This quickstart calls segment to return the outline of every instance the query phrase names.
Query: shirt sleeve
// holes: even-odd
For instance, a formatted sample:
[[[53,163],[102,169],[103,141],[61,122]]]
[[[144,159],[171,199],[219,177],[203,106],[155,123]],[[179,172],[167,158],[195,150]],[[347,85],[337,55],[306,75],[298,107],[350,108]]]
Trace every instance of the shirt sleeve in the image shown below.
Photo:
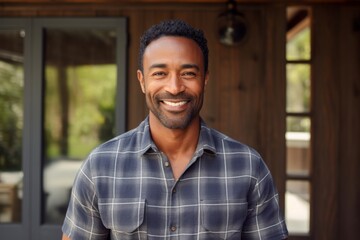
[[[73,185],[72,192],[64,222],[62,228],[63,233],[73,240],[83,240],[88,239],[97,240],[108,239],[109,232],[102,223],[98,208],[98,202],[94,184],[91,178],[90,163],[90,159],[87,159],[77,174]]]
[[[254,168],[256,177],[256,181],[251,192],[250,191],[248,201],[249,205],[249,209],[247,218],[244,223],[242,237],[242,239],[263,239],[272,240],[287,239],[288,233],[284,219],[279,206],[279,197],[270,172],[263,160],[260,157],[256,160],[259,160],[256,168]]]

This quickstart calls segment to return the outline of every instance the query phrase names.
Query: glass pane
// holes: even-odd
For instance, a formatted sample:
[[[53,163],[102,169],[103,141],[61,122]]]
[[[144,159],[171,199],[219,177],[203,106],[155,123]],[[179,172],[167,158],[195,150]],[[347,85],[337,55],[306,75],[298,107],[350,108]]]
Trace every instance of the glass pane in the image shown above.
[[[287,119],[286,124],[287,122],[287,132],[295,132],[306,133],[310,134],[310,132],[311,124],[310,117],[298,117],[288,116]]]
[[[25,32],[22,30],[1,30],[0,33],[0,121],[0,223],[13,223],[21,221],[21,210],[23,178],[22,165],[22,141],[23,119],[23,94],[24,87],[23,50]]]
[[[309,176],[310,172],[310,165],[311,161],[310,150],[310,142],[311,138],[310,131],[310,119],[307,117],[287,117],[287,130],[286,135],[287,157],[287,175],[294,175]]]
[[[84,30],[80,29],[70,30],[50,29],[45,32],[45,77],[44,110],[44,170],[43,180],[44,222],[61,224],[64,218],[74,177],[79,168],[82,161],[95,146],[113,137],[114,133],[116,74],[116,37],[113,31],[107,30]]]
[[[304,234],[308,234],[310,229],[310,185],[308,181],[297,181],[289,180],[286,184],[285,209],[285,216],[288,229],[291,234],[296,233]]]
[[[311,43],[310,18],[309,9],[305,7],[293,6],[295,7],[287,7],[287,35],[286,54],[287,60],[310,60],[311,52]]]
[[[288,41],[286,46],[287,56],[287,60],[310,60],[310,29],[311,28],[307,27],[298,32],[295,36]]]
[[[306,64],[287,64],[287,98],[286,111],[291,112],[302,113],[310,111],[310,92],[311,94],[310,87],[311,89],[310,80],[310,65]]]

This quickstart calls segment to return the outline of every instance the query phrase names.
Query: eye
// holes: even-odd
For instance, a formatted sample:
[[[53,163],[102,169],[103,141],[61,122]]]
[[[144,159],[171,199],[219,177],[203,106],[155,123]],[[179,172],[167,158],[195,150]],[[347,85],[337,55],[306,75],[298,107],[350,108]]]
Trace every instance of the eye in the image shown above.
[[[151,76],[155,77],[159,77],[157,78],[162,77],[166,76],[166,72],[162,71],[157,71],[153,73],[152,72]]]
[[[187,71],[185,72],[184,72],[180,75],[183,77],[188,78],[192,78],[196,77],[196,73],[191,71]]]

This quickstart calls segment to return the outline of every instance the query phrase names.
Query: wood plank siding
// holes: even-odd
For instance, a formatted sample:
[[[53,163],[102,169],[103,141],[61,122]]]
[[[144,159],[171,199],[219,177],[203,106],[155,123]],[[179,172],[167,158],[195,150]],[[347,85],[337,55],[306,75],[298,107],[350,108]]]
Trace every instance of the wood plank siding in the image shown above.
[[[314,118],[313,135],[314,139],[313,156],[315,162],[313,171],[314,175],[314,188],[318,190],[313,198],[315,211],[322,214],[314,215],[313,229],[320,229],[314,232],[314,239],[351,239],[356,238],[356,228],[360,223],[358,215],[359,211],[359,195],[358,176],[360,157],[360,117],[360,96],[359,92],[360,76],[360,32],[355,29],[354,25],[360,15],[360,9],[349,7],[338,8],[331,6],[314,7],[313,14],[313,26],[315,30],[313,40],[314,57],[313,62],[313,94]],[[328,224],[323,224],[325,219]]]

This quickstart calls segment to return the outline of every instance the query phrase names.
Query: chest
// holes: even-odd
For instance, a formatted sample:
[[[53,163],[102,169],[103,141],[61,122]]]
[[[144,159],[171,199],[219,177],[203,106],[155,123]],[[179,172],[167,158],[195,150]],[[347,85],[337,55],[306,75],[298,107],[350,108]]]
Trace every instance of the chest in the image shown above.
[[[186,166],[179,180],[175,181],[169,160],[158,154],[154,154],[138,161],[132,160],[117,162],[116,167],[115,177],[96,176],[95,186],[97,190],[99,210],[105,226],[114,230],[113,232],[119,234],[123,232],[132,232],[136,229],[141,233],[147,236],[162,236],[181,235],[183,239],[193,239],[196,234],[202,233],[205,239],[212,239],[207,233],[208,228],[222,233],[230,222],[234,227],[234,232],[240,232],[240,226],[248,211],[247,195],[252,185],[248,172],[234,169],[239,167],[243,168],[247,166],[236,166],[232,164],[224,164],[224,160],[207,156],[201,156],[194,159]]]
[[[202,155],[191,160],[189,164],[183,165],[179,168],[179,179],[175,180],[172,165],[168,159],[161,154],[151,154],[139,160],[129,158],[129,159],[118,162],[112,167],[116,169],[108,173],[102,172],[95,179],[95,184],[99,198],[145,199],[150,204],[168,205],[197,204],[203,200],[246,199],[250,189],[254,184],[254,180],[251,176],[250,170],[245,161],[237,160],[236,164],[217,157]]]

